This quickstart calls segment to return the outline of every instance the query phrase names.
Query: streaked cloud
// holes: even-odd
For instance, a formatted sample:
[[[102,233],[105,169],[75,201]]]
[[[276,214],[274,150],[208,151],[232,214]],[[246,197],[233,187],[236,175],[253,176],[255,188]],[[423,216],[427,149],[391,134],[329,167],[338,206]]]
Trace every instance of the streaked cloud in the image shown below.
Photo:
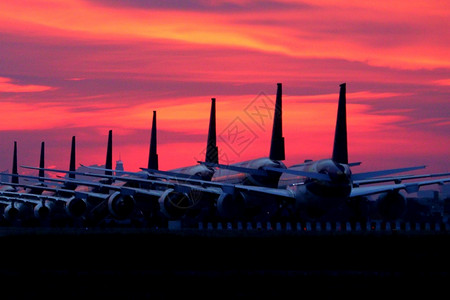
[[[24,93],[39,92],[48,91],[56,88],[53,87],[40,85],[26,84],[22,84],[14,83],[12,79],[3,77],[0,77],[0,92],[9,93]]]
[[[350,2],[343,5],[339,1],[309,2],[302,2],[298,5],[291,1],[267,2],[275,10],[260,10],[264,5],[256,1],[234,2],[222,2],[218,5],[188,5],[188,10],[168,4],[163,10],[157,5],[150,6],[142,5],[141,1],[129,2],[136,5],[118,7],[113,4],[75,0],[57,1],[36,1],[24,4],[19,1],[1,3],[0,9],[0,23],[18,34],[27,35],[26,26],[33,26],[33,34],[48,36],[68,36],[79,39],[119,40],[124,42],[136,39],[146,41],[161,39],[171,40],[203,45],[248,49],[297,57],[320,58],[335,58],[364,62],[372,65],[411,69],[449,66],[447,54],[448,40],[440,38],[446,34],[447,17],[440,1],[433,2],[413,1],[407,5],[393,5],[387,1],[382,1],[369,5]],[[244,9],[227,14],[206,7],[243,7]],[[282,9],[287,6],[293,9]]]
[[[438,84],[439,85],[446,86],[450,86],[450,79],[442,79],[434,81],[434,83]]]

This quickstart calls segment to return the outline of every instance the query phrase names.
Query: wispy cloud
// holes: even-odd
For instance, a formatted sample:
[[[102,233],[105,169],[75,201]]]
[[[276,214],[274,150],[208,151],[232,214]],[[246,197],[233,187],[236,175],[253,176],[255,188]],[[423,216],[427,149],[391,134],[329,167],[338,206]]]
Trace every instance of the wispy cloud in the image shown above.
[[[51,90],[56,89],[53,87],[40,85],[24,84],[20,84],[14,83],[12,79],[4,77],[0,77],[0,92],[11,93],[23,93],[42,92]]]
[[[119,7],[103,3],[74,0],[69,0],[62,2],[34,1],[25,5],[19,1],[0,3],[0,22],[14,32],[27,35],[26,29],[31,23],[34,28],[33,33],[48,36],[69,36],[79,39],[119,40],[123,41],[138,40],[149,41],[161,39],[180,41],[194,44],[247,49],[298,57],[337,58],[365,62],[369,64],[411,69],[424,68],[433,68],[450,65],[447,55],[448,43],[442,38],[446,33],[447,16],[439,1],[427,3],[420,1],[413,1],[406,6],[397,7],[386,1],[381,1],[370,5],[332,1],[322,2],[318,5],[314,2],[306,2],[297,6],[289,1],[280,1],[266,2],[275,10],[261,10],[262,5],[257,1],[227,2],[221,4],[226,11],[227,6],[244,8],[229,14],[204,9],[205,5],[188,5],[189,9],[184,10],[171,4],[163,8],[157,5],[145,6],[139,1],[128,7]],[[305,6],[315,7],[312,9],[304,9]],[[289,5],[292,9],[282,9]]]

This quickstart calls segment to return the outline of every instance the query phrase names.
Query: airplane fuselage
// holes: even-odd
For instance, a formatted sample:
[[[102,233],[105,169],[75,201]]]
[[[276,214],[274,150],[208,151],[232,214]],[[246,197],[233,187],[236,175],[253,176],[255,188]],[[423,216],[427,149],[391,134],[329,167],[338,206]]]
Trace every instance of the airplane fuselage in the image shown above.
[[[276,172],[266,171],[267,175],[258,175],[231,170],[219,168],[215,173],[212,179],[212,181],[234,184],[239,184],[256,186],[271,187],[277,187],[279,178],[281,174]],[[266,157],[256,159],[233,164],[231,166],[241,167],[244,168],[258,170],[262,170],[266,167],[275,168],[287,168],[281,161],[272,160]]]
[[[170,170],[170,172],[179,173],[190,176],[195,176],[201,178],[201,180],[210,181],[214,175],[214,169],[211,168],[204,165],[198,164],[200,165],[189,166]]]
[[[295,206],[296,211],[304,213],[311,217],[319,217],[336,208],[345,203],[351,192],[352,188],[351,171],[347,164],[340,164],[328,159],[324,159],[299,166],[291,169],[296,170],[326,174],[331,178],[327,181],[296,176],[291,174],[284,173],[279,180],[279,188],[286,188],[290,190],[294,193],[296,201]]]

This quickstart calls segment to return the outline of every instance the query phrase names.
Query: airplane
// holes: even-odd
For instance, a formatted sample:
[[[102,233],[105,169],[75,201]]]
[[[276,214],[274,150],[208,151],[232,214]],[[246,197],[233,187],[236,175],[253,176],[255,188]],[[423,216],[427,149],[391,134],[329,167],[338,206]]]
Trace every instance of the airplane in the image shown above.
[[[421,175],[415,175],[380,178],[382,176],[426,168],[422,166],[392,169],[360,173],[352,173],[348,158],[346,108],[346,84],[342,83],[340,89],[338,109],[333,150],[331,159],[324,159],[312,162],[308,162],[289,168],[280,178],[279,187],[290,189],[296,196],[296,204],[294,210],[304,218],[317,218],[326,215],[332,211],[336,212],[338,207],[358,207],[362,198],[376,194],[380,195],[376,201],[376,207],[384,219],[396,219],[402,215],[406,206],[405,197],[398,192],[405,189],[407,193],[417,191],[420,186],[447,182],[449,178],[402,184],[401,181],[427,177],[448,176],[449,173]],[[298,181],[297,171],[314,173],[321,176],[317,177],[307,175],[304,181]],[[393,181],[397,184],[359,187],[363,185],[369,185],[385,181]]]
[[[256,186],[271,187],[277,187],[281,173],[271,169],[287,169],[282,161],[285,160],[285,145],[282,130],[282,83],[277,83],[277,89],[275,106],[273,118],[273,124],[271,142],[269,156],[250,160],[229,165],[219,164],[218,162],[200,161],[199,164],[217,168],[212,180],[218,182],[223,182]]]

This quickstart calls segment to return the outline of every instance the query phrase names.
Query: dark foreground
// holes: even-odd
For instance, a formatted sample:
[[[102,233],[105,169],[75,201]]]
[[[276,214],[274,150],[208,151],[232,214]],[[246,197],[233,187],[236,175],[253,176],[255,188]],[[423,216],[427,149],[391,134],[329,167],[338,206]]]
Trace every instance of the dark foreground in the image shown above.
[[[140,229],[24,229],[4,228],[0,233],[1,257],[0,278],[1,294],[3,299],[29,299],[39,297],[65,299],[72,298],[97,299],[188,298],[199,299],[268,298],[272,299],[299,298],[335,298],[339,296],[356,299],[420,296],[430,297],[448,295],[450,279],[450,241],[448,233],[364,233],[324,233],[217,231],[181,230],[177,231]]]

